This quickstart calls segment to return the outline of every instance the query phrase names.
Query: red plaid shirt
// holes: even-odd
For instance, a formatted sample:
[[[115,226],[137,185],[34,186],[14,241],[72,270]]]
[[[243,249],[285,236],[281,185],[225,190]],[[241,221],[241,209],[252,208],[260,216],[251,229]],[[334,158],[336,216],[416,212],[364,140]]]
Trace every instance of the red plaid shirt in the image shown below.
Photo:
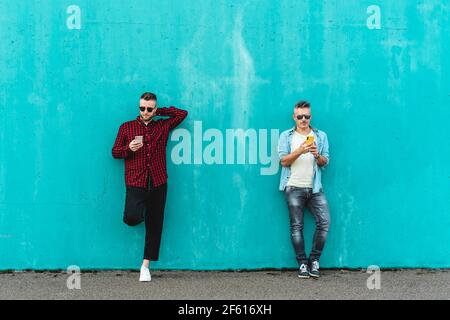
[[[150,173],[153,186],[156,187],[167,183],[166,154],[166,147],[170,130],[174,128],[182,122],[187,115],[187,111],[171,107],[167,108],[158,108],[156,112],[157,116],[168,116],[168,119],[151,120],[147,125],[138,116],[136,120],[126,122],[120,126],[119,131],[112,149],[112,156],[117,159],[125,159],[125,182],[126,186],[142,187],[146,188],[148,184],[148,178]],[[130,142],[138,135],[143,135],[143,146],[134,153],[129,147]]]

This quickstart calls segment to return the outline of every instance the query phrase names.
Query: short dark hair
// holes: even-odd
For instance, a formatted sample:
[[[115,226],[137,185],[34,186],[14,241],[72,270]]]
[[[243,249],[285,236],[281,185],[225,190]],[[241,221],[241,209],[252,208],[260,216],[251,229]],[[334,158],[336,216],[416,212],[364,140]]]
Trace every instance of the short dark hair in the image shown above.
[[[295,109],[300,108],[310,108],[310,103],[307,101],[300,101],[295,104]]]
[[[143,99],[147,101],[151,100],[155,100],[155,101],[157,100],[157,96],[154,94],[150,92],[146,92],[142,94],[140,99]]]

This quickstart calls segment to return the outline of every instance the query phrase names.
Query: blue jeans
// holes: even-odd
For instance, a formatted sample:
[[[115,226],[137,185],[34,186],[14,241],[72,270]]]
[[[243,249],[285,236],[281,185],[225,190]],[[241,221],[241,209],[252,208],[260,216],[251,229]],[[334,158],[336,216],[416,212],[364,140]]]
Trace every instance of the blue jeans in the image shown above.
[[[312,188],[303,188],[288,186],[285,190],[285,195],[289,210],[290,220],[291,239],[299,265],[309,263],[305,251],[303,231],[304,225],[304,208],[307,207],[314,217],[316,225],[310,257],[309,261],[319,261],[321,254],[325,244],[329,228],[330,222],[329,205],[323,192],[312,193]]]

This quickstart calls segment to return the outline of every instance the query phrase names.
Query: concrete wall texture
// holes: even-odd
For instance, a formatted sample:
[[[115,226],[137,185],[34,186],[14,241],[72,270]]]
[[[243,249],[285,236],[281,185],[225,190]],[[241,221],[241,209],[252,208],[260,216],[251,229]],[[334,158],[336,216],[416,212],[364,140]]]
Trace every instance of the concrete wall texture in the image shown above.
[[[279,132],[292,126],[292,108],[297,100],[306,99],[312,103],[313,125],[328,133],[332,161],[322,176],[331,211],[331,228],[320,266],[326,267],[450,267],[449,145],[450,61],[450,1],[329,0],[325,1],[166,1],[46,0],[18,1],[0,0],[0,269],[64,269],[74,264],[84,268],[114,269],[139,267],[143,252],[144,225],[132,228],[122,223],[124,192],[123,161],[112,159],[111,150],[120,123],[136,118],[139,95],[145,91],[157,92],[160,106],[174,105],[189,111],[189,117],[172,133],[168,147],[169,190],[160,258],[152,267],[163,269],[242,269],[296,267],[296,261],[290,241],[288,213],[282,193],[278,192],[279,170],[276,147]],[[305,225],[306,248],[309,252],[314,226],[312,215],[307,215]],[[247,140],[233,139],[233,134],[247,133]]]

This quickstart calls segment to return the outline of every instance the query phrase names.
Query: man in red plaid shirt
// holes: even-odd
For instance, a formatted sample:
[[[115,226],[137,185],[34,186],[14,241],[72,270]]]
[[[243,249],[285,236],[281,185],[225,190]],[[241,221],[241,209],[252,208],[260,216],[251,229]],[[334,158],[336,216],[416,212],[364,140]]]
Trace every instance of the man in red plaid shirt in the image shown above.
[[[169,131],[173,129],[181,123],[187,115],[187,111],[173,107],[165,108],[157,108],[157,95],[147,92],[140,97],[140,115],[134,120],[126,122],[121,125],[112,150],[113,157],[117,159],[125,159],[125,175],[126,197],[123,221],[130,226],[134,226],[144,221],[146,229],[144,254],[144,258],[140,274],[140,281],[151,281],[149,267],[150,261],[158,261],[167,190],[166,148],[169,135]],[[153,120],[155,116],[169,117],[166,119]]]

